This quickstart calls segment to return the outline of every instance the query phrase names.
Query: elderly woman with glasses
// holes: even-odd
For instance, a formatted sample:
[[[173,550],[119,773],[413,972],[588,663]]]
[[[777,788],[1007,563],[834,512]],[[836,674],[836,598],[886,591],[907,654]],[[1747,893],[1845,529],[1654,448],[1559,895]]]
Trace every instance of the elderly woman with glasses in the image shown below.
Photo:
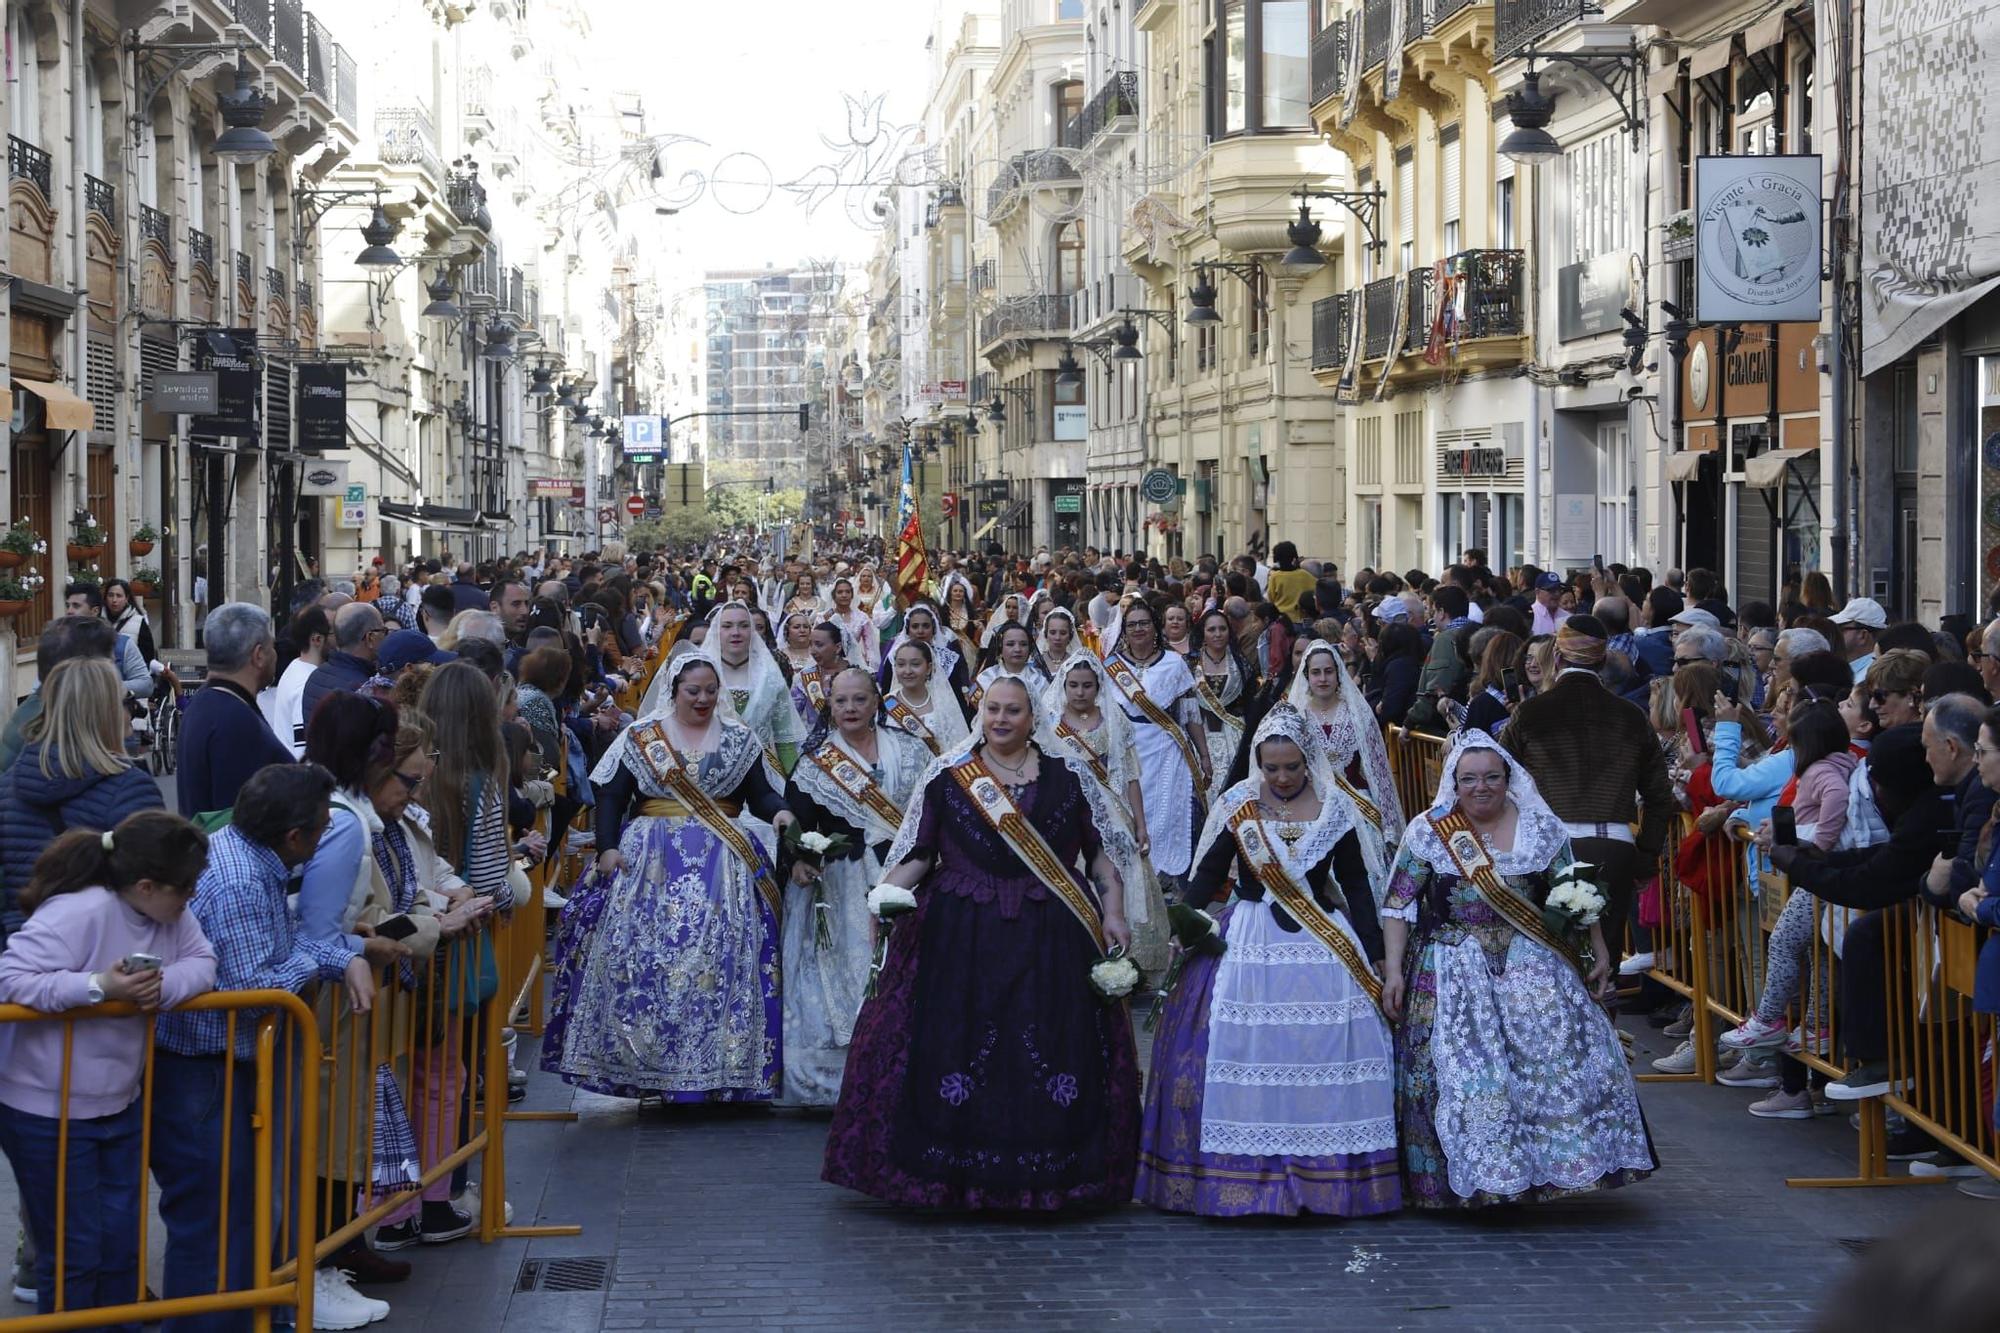
[[[1621,1043],[1601,1002],[1610,995],[1610,956],[1601,925],[1551,927],[1542,911],[1556,880],[1573,862],[1568,833],[1523,768],[1483,731],[1462,732],[1446,760],[1434,805],[1410,821],[1382,909],[1385,954],[1380,1007],[1397,1028],[1395,1065],[1406,1200],[1422,1208],[1465,1208],[1548,1199],[1636,1181],[1658,1166]]]

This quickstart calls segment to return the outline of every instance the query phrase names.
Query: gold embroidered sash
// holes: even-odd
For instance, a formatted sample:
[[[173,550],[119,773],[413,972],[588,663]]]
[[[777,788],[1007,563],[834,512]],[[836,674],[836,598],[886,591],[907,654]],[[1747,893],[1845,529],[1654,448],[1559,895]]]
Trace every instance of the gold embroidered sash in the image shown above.
[[[1380,831],[1383,826],[1383,818],[1379,807],[1362,791],[1350,783],[1339,770],[1335,769],[1333,773],[1334,781],[1340,789],[1355,805],[1360,813]]]
[[[1455,809],[1449,814],[1432,822],[1446,850],[1462,877],[1474,885],[1488,906],[1516,930],[1555,952],[1587,979],[1587,971],[1574,945],[1551,932],[1542,918],[1540,909],[1505,885],[1476,831],[1462,811]]]
[[[826,687],[819,668],[815,665],[804,669],[798,675],[807,699],[814,710],[819,711],[824,707],[826,700]]]
[[[1197,668],[1193,673],[1197,698],[1204,710],[1221,722],[1226,730],[1232,734],[1240,734],[1244,727],[1243,720],[1233,715],[1201,672]]]
[[[1019,808],[976,753],[947,769],[990,826],[1041,882],[1065,904],[1091,937],[1100,953],[1106,950],[1101,908],[1093,892],[1078,881]]]
[[[807,758],[844,792],[881,819],[893,830],[900,827],[905,814],[887,795],[868,770],[830,741],[807,754]]]
[[[1104,662],[1107,673],[1130,701],[1144,713],[1149,720],[1166,731],[1180,749],[1194,783],[1196,804],[1202,804],[1205,786],[1202,776],[1202,764],[1190,738],[1178,722],[1147,694],[1138,675],[1129,662],[1120,655],[1115,654]]]
[[[885,707],[888,718],[925,743],[934,757],[942,753],[941,746],[935,734],[921,715],[902,700],[892,697],[886,701]]]
[[[1298,883],[1272,843],[1258,816],[1256,801],[1247,801],[1232,814],[1228,823],[1243,857],[1268,893],[1331,951],[1365,993],[1373,1000],[1380,1001],[1381,983],[1356,945],[1306,888]]]
[[[631,744],[656,782],[671,791],[688,812],[725,843],[750,869],[757,888],[776,919],[782,915],[782,894],[767,860],[748,835],[703,788],[682,762],[667,739],[664,721],[657,721],[631,733]]]
[[[1086,760],[1097,779],[1109,790],[1111,782],[1106,762],[1100,759],[1084,734],[1076,730],[1064,719],[1060,719],[1055,728],[1055,736],[1067,742]],[[1122,800],[1123,793],[1111,793]]]

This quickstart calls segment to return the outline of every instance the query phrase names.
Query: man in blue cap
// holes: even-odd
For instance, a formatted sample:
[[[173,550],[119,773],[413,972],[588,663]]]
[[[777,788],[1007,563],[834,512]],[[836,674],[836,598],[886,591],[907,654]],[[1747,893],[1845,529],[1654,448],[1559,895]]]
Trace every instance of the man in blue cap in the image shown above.
[[[1564,585],[1562,578],[1553,572],[1543,572],[1534,580],[1534,604],[1532,610],[1532,634],[1537,635],[1553,635],[1569,617],[1570,613],[1560,608],[1559,599]]]
[[[440,665],[456,660],[457,654],[437,648],[431,638],[421,630],[405,630],[394,631],[383,642],[376,659],[376,676],[393,678],[409,667],[418,664]]]

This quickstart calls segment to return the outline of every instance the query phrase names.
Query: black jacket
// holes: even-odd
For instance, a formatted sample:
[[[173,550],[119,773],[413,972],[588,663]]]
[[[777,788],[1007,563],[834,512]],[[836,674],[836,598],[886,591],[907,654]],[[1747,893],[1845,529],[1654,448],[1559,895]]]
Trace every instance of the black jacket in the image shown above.
[[[1329,876],[1346,902],[1344,911],[1370,963],[1381,963],[1385,953],[1383,935],[1357,833],[1350,829],[1306,875],[1304,884],[1321,906],[1336,912],[1329,889]],[[1241,856],[1233,836],[1218,837],[1201,861],[1193,867],[1182,896],[1186,904],[1201,909],[1224,895],[1230,873],[1234,872],[1236,896],[1249,902],[1262,899],[1266,890],[1253,869]],[[1288,929],[1302,929],[1279,908],[1276,919]]]

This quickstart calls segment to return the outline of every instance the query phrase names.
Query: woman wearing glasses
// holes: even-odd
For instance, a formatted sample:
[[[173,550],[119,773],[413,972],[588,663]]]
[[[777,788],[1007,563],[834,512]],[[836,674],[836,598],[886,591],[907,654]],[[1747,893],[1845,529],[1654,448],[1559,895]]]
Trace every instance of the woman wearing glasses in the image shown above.
[[[1541,911],[1555,877],[1574,861],[1565,827],[1538,793],[1532,778],[1483,731],[1461,732],[1446,760],[1434,805],[1410,821],[1382,909],[1385,954],[1380,1006],[1397,1029],[1395,1066],[1406,1201],[1423,1208],[1464,1208],[1548,1199],[1638,1180],[1657,1166],[1623,1049],[1601,1002],[1610,995],[1610,956],[1600,926],[1554,932]]]

